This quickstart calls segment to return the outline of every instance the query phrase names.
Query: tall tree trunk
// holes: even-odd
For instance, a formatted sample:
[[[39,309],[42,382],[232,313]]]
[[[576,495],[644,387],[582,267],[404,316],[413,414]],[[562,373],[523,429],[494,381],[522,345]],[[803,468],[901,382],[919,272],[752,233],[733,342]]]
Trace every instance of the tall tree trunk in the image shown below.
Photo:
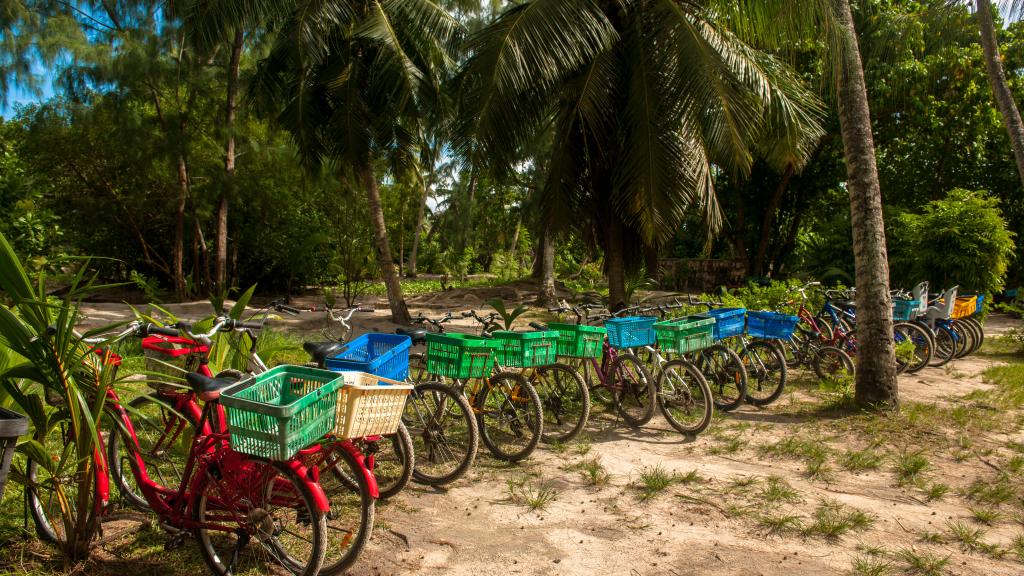
[[[839,75],[838,98],[840,122],[847,167],[847,185],[850,197],[856,277],[857,331],[858,347],[855,398],[859,404],[898,408],[898,391],[894,350],[887,256],[880,187],[877,171],[867,94],[856,32],[848,0],[840,0],[837,5],[838,18],[844,37],[841,69]]]
[[[550,306],[555,303],[557,299],[554,270],[555,248],[550,225],[544,225],[543,227],[541,247],[539,257],[541,264],[541,275],[536,303],[541,306]]]
[[[1019,176],[1024,185],[1024,124],[1006,80],[999,49],[990,0],[976,0],[976,10],[980,31],[980,39],[984,53],[987,76],[1008,133],[1018,169]]]
[[[433,168],[431,168],[430,175],[424,185],[421,199],[418,208],[409,260],[406,273],[408,277],[413,278],[417,277],[417,262],[421,236],[425,218],[425,212],[433,177]]]
[[[177,300],[182,301],[186,299],[186,287],[184,271],[184,229],[185,211],[188,192],[188,174],[186,161],[183,155],[179,155],[177,161],[177,174],[179,193],[175,214],[175,224],[173,254],[173,279],[175,296]]]
[[[535,258],[533,260],[531,271],[531,279],[537,280],[539,281],[543,279],[544,271],[543,255],[546,249],[549,238],[547,234],[545,233],[547,229],[542,225],[539,236],[538,241]]]
[[[237,102],[240,61],[244,44],[244,32],[240,29],[235,32],[228,68],[225,114],[225,129],[227,136],[225,151],[225,184],[221,191],[218,202],[217,215],[215,275],[216,290],[222,292],[227,289],[228,263],[228,224],[229,198],[235,187],[235,169],[236,143],[234,128],[237,112]]]
[[[786,168],[781,180],[766,209],[762,223],[759,243],[751,271],[752,275],[761,276],[766,276],[765,259],[771,237],[771,232],[777,212],[794,171],[793,165],[789,163]]]
[[[373,171],[372,162],[368,162],[360,170],[360,176],[366,189],[368,201],[368,208],[374,230],[375,244],[382,277],[386,287],[390,307],[392,314],[392,321],[398,324],[409,324],[411,320],[407,305],[403,298],[401,284],[393,262],[387,236],[387,232],[379,190]]]
[[[607,225],[606,247],[605,252],[606,268],[609,284],[609,310],[616,311],[626,307],[625,274],[623,235],[623,225],[613,214]]]

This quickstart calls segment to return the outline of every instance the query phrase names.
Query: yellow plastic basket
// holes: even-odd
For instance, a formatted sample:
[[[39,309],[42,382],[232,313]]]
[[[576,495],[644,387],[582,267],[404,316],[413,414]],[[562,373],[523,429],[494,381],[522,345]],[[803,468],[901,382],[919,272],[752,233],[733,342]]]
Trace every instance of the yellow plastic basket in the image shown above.
[[[951,317],[956,319],[969,317],[975,314],[978,308],[978,296],[971,296],[967,297],[958,297],[955,302],[953,311]]]
[[[413,385],[361,372],[342,372],[345,381],[338,398],[335,421],[335,436],[345,439],[396,433],[400,423],[407,397],[413,389]]]

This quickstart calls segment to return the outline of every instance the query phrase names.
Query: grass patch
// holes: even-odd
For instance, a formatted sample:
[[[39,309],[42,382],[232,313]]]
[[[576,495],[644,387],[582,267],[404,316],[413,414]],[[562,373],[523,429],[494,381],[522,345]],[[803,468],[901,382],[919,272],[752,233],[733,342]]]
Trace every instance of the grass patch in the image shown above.
[[[991,526],[1003,517],[1002,513],[997,508],[991,507],[968,507],[968,509],[972,514],[974,520],[980,523]]]
[[[811,522],[804,530],[805,536],[819,536],[831,540],[835,540],[852,531],[865,530],[875,522],[875,517],[863,511],[846,506],[834,500],[823,500],[816,509],[812,517]]]
[[[917,551],[911,548],[907,548],[899,551],[897,555],[906,565],[906,574],[918,576],[939,576],[943,574],[945,569],[949,562],[949,556],[943,558],[926,553]]]
[[[808,477],[827,481],[831,474],[831,469],[828,463],[829,449],[818,440],[805,439],[796,437],[787,437],[774,443],[760,446],[759,451],[762,455],[791,458],[801,460],[805,463],[806,467],[805,471]]]
[[[638,489],[640,490],[640,497],[641,501],[647,501],[665,490],[678,481],[677,475],[673,472],[666,471],[660,464],[653,467],[645,468],[641,470],[639,477]]]
[[[607,484],[610,478],[610,475],[603,465],[599,457],[591,457],[575,464],[569,467],[569,470],[578,471],[586,483],[591,486],[599,486]]]
[[[801,531],[803,523],[800,517],[792,514],[772,514],[761,515],[758,519],[758,523],[765,536],[782,536],[789,533],[797,533]]]
[[[553,488],[544,483],[538,484],[530,483],[527,478],[507,479],[507,490],[510,501],[524,505],[531,511],[544,510],[557,496],[557,491]]]
[[[985,532],[981,529],[972,527],[961,521],[948,521],[947,526],[954,540],[960,544],[962,550],[966,552],[974,552],[982,545]]]
[[[871,556],[860,556],[854,559],[852,569],[852,573],[857,576],[885,576],[892,573],[892,562]]]
[[[921,486],[922,489],[928,501],[933,501],[941,499],[949,492],[950,488],[947,484],[937,482],[926,486]]]
[[[945,542],[945,539],[942,534],[937,532],[924,531],[919,534],[919,541],[934,544],[941,544]]]
[[[839,459],[840,466],[846,470],[854,473],[879,469],[883,460],[883,456],[874,449],[870,448],[859,451],[847,450]]]
[[[772,504],[776,504],[784,502],[789,503],[795,503],[801,501],[799,493],[780,477],[775,476],[771,476],[766,479],[765,487],[764,485],[761,490],[761,498],[766,502]]]
[[[696,469],[693,469],[685,474],[677,477],[677,479],[680,484],[687,485],[697,483],[701,483],[705,482],[705,479],[699,475]]]
[[[1020,562],[1024,563],[1024,532],[1015,536],[1010,545],[1009,550],[1016,558]]]
[[[898,482],[900,486],[916,483],[921,481],[923,472],[930,467],[930,463],[922,450],[912,452],[902,452],[898,457],[895,470]]]

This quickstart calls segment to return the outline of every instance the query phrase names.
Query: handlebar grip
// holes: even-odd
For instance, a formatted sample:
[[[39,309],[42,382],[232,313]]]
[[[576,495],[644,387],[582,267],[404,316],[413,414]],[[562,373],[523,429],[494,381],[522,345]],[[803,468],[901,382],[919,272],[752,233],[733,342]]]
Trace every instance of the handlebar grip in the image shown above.
[[[265,325],[267,321],[261,322],[252,322],[234,321],[229,323],[227,327],[238,329],[253,329],[258,330],[262,329]]]
[[[461,313],[461,317],[464,318],[469,318],[473,316],[474,312],[475,311],[465,311]]]
[[[530,321],[529,326],[539,331],[544,331],[548,330],[548,326],[539,322],[531,322]]]
[[[159,326],[152,324],[146,324],[144,328],[144,336],[152,334],[156,334],[173,337],[180,336],[180,331],[176,328],[164,326]]]
[[[567,307],[557,307],[553,308],[549,308],[548,311],[552,313],[561,313],[570,311],[571,309]]]
[[[356,311],[361,312],[371,313],[375,312],[375,308],[365,307],[360,307],[356,309]]]
[[[278,309],[290,315],[294,316],[298,316],[301,312],[299,309],[289,306],[281,304],[282,305],[278,305]]]

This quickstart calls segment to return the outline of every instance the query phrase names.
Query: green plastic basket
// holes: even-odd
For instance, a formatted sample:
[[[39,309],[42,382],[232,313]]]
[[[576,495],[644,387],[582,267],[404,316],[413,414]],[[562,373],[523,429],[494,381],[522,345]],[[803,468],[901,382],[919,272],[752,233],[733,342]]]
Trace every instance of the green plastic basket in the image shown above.
[[[558,332],[558,339],[557,356],[581,358],[599,358],[602,354],[602,347],[607,331],[604,327],[586,325],[551,323],[547,327]]]
[[[343,375],[329,371],[299,366],[283,365],[261,374],[247,377],[223,392],[220,401],[224,407],[227,418],[231,446],[235,451],[272,460],[288,460],[299,450],[314,443],[334,428],[338,392],[344,384]]]
[[[440,334],[428,333],[426,337],[427,347],[427,365],[429,374],[459,379],[478,378],[490,375],[493,368],[493,355],[500,346],[496,341],[472,335],[454,333]]]
[[[658,346],[662,351],[681,354],[693,352],[709,347],[713,344],[713,330],[716,319],[698,316],[687,316],[687,317],[654,323],[654,328],[657,338]]]
[[[516,332],[512,331],[494,331],[493,336],[494,340],[499,343],[500,347],[497,351],[497,361],[501,367],[528,367],[549,365],[556,362],[559,333],[553,330],[543,331]]]

